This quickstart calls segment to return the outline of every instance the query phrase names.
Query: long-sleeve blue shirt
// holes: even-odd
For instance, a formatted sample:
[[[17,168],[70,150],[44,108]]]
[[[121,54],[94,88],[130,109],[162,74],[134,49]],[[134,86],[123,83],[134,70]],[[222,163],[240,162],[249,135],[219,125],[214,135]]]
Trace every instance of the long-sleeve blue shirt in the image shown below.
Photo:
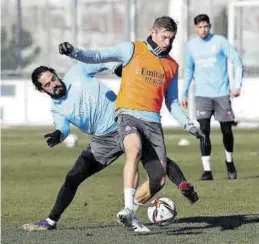
[[[87,64],[79,63],[72,66],[65,75],[63,81],[65,83],[67,90],[67,95],[59,99],[52,99],[52,113],[56,129],[62,131],[62,139],[66,138],[70,131],[70,124],[74,125],[87,134],[95,135],[99,136],[109,134],[117,129],[117,125],[114,120],[115,116],[115,105],[116,95],[113,91],[100,81],[93,77],[95,74],[104,70],[111,69],[114,67],[115,63],[99,64]]]
[[[230,94],[230,87],[227,64],[228,59],[233,63],[235,74],[235,80],[233,85],[233,89],[240,90],[242,83],[242,76],[243,72],[241,59],[236,51],[230,44],[227,39],[220,35],[210,34],[204,39],[198,37],[191,40],[187,43],[185,53],[185,65],[184,69],[185,73],[184,78],[183,98],[188,98],[188,91],[192,80],[194,80],[195,90],[195,96],[208,97],[218,97],[225,96]]]
[[[86,63],[92,63],[115,62],[121,62],[125,66],[131,59],[134,53],[134,44],[130,42],[125,42],[113,47],[100,50],[84,50],[76,48],[74,50],[70,57]],[[178,74],[172,80],[166,92],[165,97],[165,103],[171,114],[184,128],[188,123],[189,125],[189,120],[178,101]],[[161,120],[160,113],[147,111],[142,111],[126,109],[120,109],[118,113],[123,113],[133,115],[133,116],[142,120],[153,122],[160,123]],[[153,49],[147,43],[149,50]]]

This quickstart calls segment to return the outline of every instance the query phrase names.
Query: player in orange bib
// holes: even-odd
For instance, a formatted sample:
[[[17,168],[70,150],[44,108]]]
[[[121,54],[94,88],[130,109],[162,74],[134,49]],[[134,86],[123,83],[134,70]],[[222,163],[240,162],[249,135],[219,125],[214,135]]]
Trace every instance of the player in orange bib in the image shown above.
[[[118,126],[118,132],[120,135],[120,143],[126,155],[126,160],[124,168],[124,209],[117,214],[117,218],[118,222],[126,226],[131,226],[133,218],[136,218],[134,209],[137,204],[143,204],[148,200],[159,190],[164,186],[166,173],[165,171],[167,158],[163,133],[162,129],[160,112],[164,97],[166,106],[174,118],[189,132],[201,140],[205,139],[203,135],[186,116],[178,100],[178,63],[169,55],[177,30],[177,26],[174,20],[166,15],[155,20],[150,36],[143,42],[126,42],[110,48],[101,50],[84,50],[74,47],[67,42],[60,44],[60,53],[64,54],[83,62],[90,63],[117,62],[121,62],[123,66],[121,84],[116,103],[116,118]],[[137,184],[136,176],[143,146],[146,147],[153,147],[161,163],[160,167],[164,169],[161,175],[156,175],[156,167],[154,164],[153,175],[149,179],[138,188],[140,193],[135,202],[134,201]]]

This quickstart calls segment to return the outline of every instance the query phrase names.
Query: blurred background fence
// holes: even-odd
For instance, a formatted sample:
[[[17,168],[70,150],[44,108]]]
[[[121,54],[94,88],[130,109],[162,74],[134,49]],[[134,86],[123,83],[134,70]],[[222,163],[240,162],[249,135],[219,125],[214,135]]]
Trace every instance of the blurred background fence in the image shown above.
[[[194,16],[200,13],[207,13],[212,19],[212,32],[229,37],[242,56],[245,67],[246,75],[253,76],[258,75],[259,61],[259,10],[258,1],[209,0],[205,1],[201,0],[104,0],[41,0],[37,1],[29,0],[1,0],[2,15],[1,28],[1,66],[2,76],[8,76],[17,74],[25,76],[30,73],[33,68],[41,64],[59,67],[60,71],[65,71],[72,63],[58,55],[57,47],[60,42],[67,40],[78,46],[90,48],[102,48],[111,46],[123,41],[141,40],[146,39],[154,19],[162,15],[169,15],[175,18],[179,24],[179,31],[182,35],[177,37],[182,42],[179,48],[173,50],[171,55],[177,55],[178,62],[183,60],[183,48],[182,43],[194,35],[193,20]],[[229,11],[231,11],[231,22],[228,21]]]
[[[94,49],[109,47],[124,41],[145,40],[148,35],[155,18],[164,15],[168,15],[174,18],[178,23],[178,34],[171,54],[180,64],[180,79],[183,74],[183,63],[184,43],[190,38],[194,36],[193,19],[197,14],[204,13],[208,14],[211,18],[213,32],[227,37],[240,54],[242,58],[245,70],[245,78],[259,78],[259,0],[254,1],[216,0],[112,0],[1,0],[1,78],[2,82],[1,89],[1,97],[10,97],[16,91],[9,85],[14,78],[16,82],[27,82],[33,69],[40,65],[47,65],[56,68],[59,73],[64,73],[73,61],[58,54],[58,44],[67,40],[76,46]],[[1,111],[7,106],[1,103]],[[2,121],[4,115],[1,113]]]

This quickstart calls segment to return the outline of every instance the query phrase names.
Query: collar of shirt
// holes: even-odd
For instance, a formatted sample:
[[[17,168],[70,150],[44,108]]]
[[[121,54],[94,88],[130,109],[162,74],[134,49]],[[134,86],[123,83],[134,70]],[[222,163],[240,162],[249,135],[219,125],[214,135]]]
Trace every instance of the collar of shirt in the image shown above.
[[[150,35],[145,42],[147,44],[148,48],[152,53],[158,57],[163,58],[168,57],[169,53],[171,50],[170,48],[169,52],[167,51],[163,51],[152,39],[151,35]]]
[[[202,41],[207,42],[210,40],[212,40],[210,39],[214,36],[213,35],[212,33],[208,33],[210,34],[205,38],[204,39],[200,38],[198,38]]]

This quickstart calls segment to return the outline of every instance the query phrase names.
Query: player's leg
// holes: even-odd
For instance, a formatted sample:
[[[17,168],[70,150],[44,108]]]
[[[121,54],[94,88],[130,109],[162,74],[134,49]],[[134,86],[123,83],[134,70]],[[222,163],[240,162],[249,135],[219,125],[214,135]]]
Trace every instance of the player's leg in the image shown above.
[[[234,115],[231,106],[230,96],[223,96],[225,97],[216,98],[215,107],[215,117],[220,123],[221,130],[223,137],[223,143],[225,150],[226,163],[228,178],[231,179],[235,179],[237,178],[237,174],[233,159],[234,138],[232,130],[232,127],[234,119]]]
[[[50,230],[56,228],[56,224],[63,213],[72,201],[74,197],[79,185],[87,178],[103,169],[105,166],[95,161],[91,152],[88,147],[81,153],[72,169],[70,170],[66,176],[65,181],[60,189],[55,202],[54,206],[46,220],[41,220],[35,223],[22,225],[24,229],[29,231],[40,230]]]
[[[142,232],[140,233],[150,232],[149,228],[146,227],[136,216],[136,211],[134,208],[134,216],[132,218],[131,228],[135,231],[133,232]],[[139,173],[137,169],[137,173],[135,177],[135,181],[134,186],[136,190],[138,188],[139,178]],[[123,213],[126,210],[122,210]],[[120,220],[119,223],[121,223]],[[137,206],[139,206],[138,204]]]
[[[182,182],[188,181],[187,180],[184,175],[184,174],[179,166],[176,162],[171,159],[167,158],[166,173],[171,182],[175,184],[178,188]]]
[[[147,181],[146,181],[137,189],[135,199],[135,211],[140,206],[144,204],[150,200],[153,196],[163,188],[164,184],[161,184],[161,180],[164,176],[164,170],[152,148],[148,151],[143,152],[142,163],[147,173],[148,177]],[[173,182],[180,190],[185,197],[188,198],[191,203],[195,203],[199,198],[197,192],[195,192],[193,185],[187,181],[182,171],[178,165],[172,160],[168,158],[167,160],[166,173],[171,182]],[[153,155],[152,159],[148,156]]]
[[[197,122],[198,120],[200,127],[200,129],[206,137],[206,144],[202,143],[202,141],[200,141],[200,149],[203,168],[203,173],[200,179],[203,180],[213,180],[213,178],[211,168],[211,150],[210,129],[210,121],[211,117],[214,112],[213,103],[212,99],[208,98],[200,97],[195,97]]]
[[[160,124],[154,123],[145,123],[144,127],[145,138],[142,142],[142,156],[141,160],[144,167],[147,173],[148,177],[147,181],[142,184],[137,190],[135,200],[135,208],[140,205],[142,205],[148,201],[158,192],[162,189],[165,184],[165,179],[166,173],[170,173],[169,174],[172,180],[174,172],[174,169],[180,169],[178,168],[174,168],[174,164],[169,165],[167,169],[167,164],[163,163],[165,155],[164,144],[164,139],[162,129]]]
[[[142,160],[143,165],[147,173],[148,177],[148,179],[137,188],[135,199],[135,208],[136,210],[136,206],[145,204],[147,202],[158,192],[164,187],[165,183],[166,182],[162,179],[165,177],[165,169],[156,156],[154,159],[146,161],[146,162]]]
[[[166,173],[171,182],[175,184],[180,190],[185,197],[193,204],[199,200],[198,194],[197,193],[194,189],[194,186],[189,182],[188,182],[183,173],[181,169],[176,162],[168,158],[167,160],[167,164]]]
[[[80,184],[89,177],[103,169],[105,166],[95,160],[90,150],[84,150],[78,158],[73,168],[69,172],[66,177],[65,181],[58,194],[56,202],[48,218],[54,221],[57,222],[64,211],[68,207],[72,201]]]
[[[142,147],[143,147],[141,160],[144,167],[146,171],[148,176],[148,180],[141,185],[138,189],[138,194],[136,195],[135,202],[137,204],[144,204],[153,197],[156,193],[162,189],[165,184],[166,172],[166,154],[163,133],[162,129],[161,124],[155,123],[143,122],[143,131],[145,135],[145,139],[142,142]]]
[[[200,141],[200,148],[202,163],[204,172],[203,173],[200,179],[203,180],[212,180],[213,178],[211,170],[211,149],[210,130],[210,119],[198,119],[199,125],[200,125],[200,129],[206,137],[206,139],[207,143],[205,144],[202,143],[202,141]]]
[[[140,159],[141,155],[142,146],[141,137],[141,131],[138,125],[139,120],[132,116],[128,115],[120,115],[117,120],[118,126],[118,130],[120,137],[121,146],[125,152],[126,158],[124,169],[123,177],[124,189],[124,209],[117,213],[117,221],[125,226],[132,226],[133,220],[136,217],[134,211],[134,201],[136,189],[135,188],[136,176],[138,167],[138,163]]]
[[[93,136],[90,142],[89,147],[82,152],[71,171],[68,173],[64,184],[60,190],[56,203],[49,216],[49,219],[56,221],[58,221],[61,215],[73,199],[75,194],[78,187],[84,180],[103,169],[109,165],[117,159],[122,153],[120,149],[117,144],[116,134],[112,133],[113,134],[102,136]]]
[[[84,180],[98,172],[106,167],[116,160],[123,153],[120,147],[117,143],[118,139],[116,133],[111,133],[111,134],[104,136],[93,137],[90,142],[89,147],[82,151],[75,164],[72,169],[68,172],[64,183],[59,191],[56,201],[52,210],[49,216],[46,220],[42,220],[32,224],[27,224],[23,226],[25,230],[33,231],[34,230],[46,230],[55,228],[57,222],[65,210],[71,203],[79,186]]]

